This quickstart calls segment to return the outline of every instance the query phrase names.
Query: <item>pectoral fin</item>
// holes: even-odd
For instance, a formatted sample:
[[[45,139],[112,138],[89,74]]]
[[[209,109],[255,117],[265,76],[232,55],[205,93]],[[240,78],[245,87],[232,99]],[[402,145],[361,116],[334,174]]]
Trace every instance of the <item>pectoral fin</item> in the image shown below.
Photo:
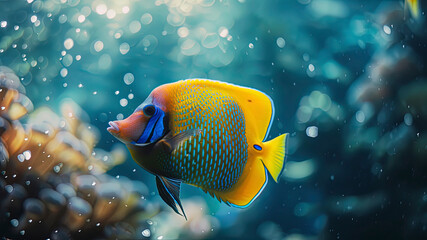
[[[158,190],[159,194],[164,201],[178,214],[184,216],[186,220],[188,220],[186,216],[179,198],[181,181],[167,178],[165,177],[156,176],[156,183]],[[182,214],[178,211],[177,205],[180,207]]]
[[[181,143],[187,140],[192,137],[194,137],[201,133],[201,130],[199,129],[189,129],[191,130],[186,130],[177,134],[177,135],[170,137],[167,136],[163,139],[159,141],[159,144],[162,144],[162,146],[166,152],[171,152],[177,148]]]

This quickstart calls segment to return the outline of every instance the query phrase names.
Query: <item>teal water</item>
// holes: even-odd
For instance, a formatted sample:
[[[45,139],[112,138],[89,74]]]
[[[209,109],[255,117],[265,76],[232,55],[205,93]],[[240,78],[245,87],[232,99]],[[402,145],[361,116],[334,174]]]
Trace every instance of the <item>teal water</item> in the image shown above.
[[[427,51],[425,13],[426,4],[422,1],[418,18],[411,14],[404,1],[276,0],[269,1],[235,0],[160,0],[153,1],[119,0],[0,0],[0,64],[12,68],[19,77],[35,107],[48,106],[57,111],[62,100],[71,98],[88,113],[91,123],[101,130],[98,147],[109,150],[116,141],[106,130],[109,121],[127,117],[158,85],[188,78],[209,78],[258,89],[268,94],[275,101],[276,113],[269,139],[286,132],[290,133],[286,168],[278,185],[271,180],[263,192],[249,209],[239,210],[219,203],[198,189],[184,186],[181,195],[188,215],[200,216],[197,221],[173,225],[175,219],[171,211],[153,220],[157,227],[149,237],[179,238],[308,239],[420,239],[427,237],[427,124],[427,73],[425,65]],[[111,176],[122,176],[146,182],[153,202],[164,205],[157,193],[153,176],[141,169],[129,156],[125,162],[109,171]]]

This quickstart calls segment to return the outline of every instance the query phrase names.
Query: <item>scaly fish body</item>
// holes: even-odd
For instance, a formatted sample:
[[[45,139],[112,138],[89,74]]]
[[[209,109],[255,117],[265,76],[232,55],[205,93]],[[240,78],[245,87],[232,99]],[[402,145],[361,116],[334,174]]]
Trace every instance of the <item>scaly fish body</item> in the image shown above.
[[[171,177],[182,179],[184,183],[191,184],[202,188],[206,190],[224,191],[232,187],[241,175],[242,171],[246,164],[248,155],[248,146],[247,139],[245,135],[245,121],[243,112],[238,104],[233,98],[213,89],[205,88],[187,81],[180,84],[174,84],[170,103],[170,128],[174,135],[187,130],[194,129],[202,129],[201,133],[196,137],[190,139],[182,144],[167,157],[160,160],[162,163],[162,172],[167,173],[171,173]]]
[[[176,203],[182,208],[179,198],[179,191],[180,183],[186,183],[200,188],[228,204],[238,207],[246,207],[260,194],[267,182],[267,169],[277,182],[283,166],[285,153],[285,145],[286,135],[282,135],[268,142],[264,142],[269,130],[274,113],[272,101],[268,96],[259,91],[216,81],[191,79],[163,85],[155,89],[150,95],[135,111],[130,117],[122,121],[110,122],[109,131],[128,146],[134,160],[144,168],[156,176],[159,192],[163,199],[177,212]]]

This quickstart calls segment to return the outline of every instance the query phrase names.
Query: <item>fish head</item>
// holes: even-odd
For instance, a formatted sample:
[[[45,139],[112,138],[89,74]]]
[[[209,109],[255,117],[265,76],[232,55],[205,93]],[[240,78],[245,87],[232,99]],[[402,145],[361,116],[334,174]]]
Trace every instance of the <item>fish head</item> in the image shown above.
[[[133,113],[128,117],[126,119],[114,121],[110,121],[107,130],[115,137],[122,142],[126,144],[143,144],[150,143],[156,141],[163,136],[165,131],[163,122],[164,120],[165,114],[161,107],[153,101],[153,97],[150,95],[141,105],[137,107]]]
[[[116,138],[124,143],[130,143],[134,141],[136,142],[139,138],[144,130],[148,121],[148,117],[144,115],[141,111],[138,111],[133,113],[128,117],[126,119],[114,121],[110,121],[107,130]]]

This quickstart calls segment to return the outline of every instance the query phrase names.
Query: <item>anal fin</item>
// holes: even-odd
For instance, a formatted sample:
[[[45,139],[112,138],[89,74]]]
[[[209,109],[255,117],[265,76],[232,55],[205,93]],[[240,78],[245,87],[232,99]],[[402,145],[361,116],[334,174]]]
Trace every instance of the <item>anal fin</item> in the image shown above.
[[[184,216],[186,220],[188,220],[186,216],[179,198],[181,181],[167,178],[166,177],[156,176],[156,183],[158,190],[159,194],[164,201],[178,214]],[[182,215],[178,210],[177,205],[178,205],[182,213]]]

